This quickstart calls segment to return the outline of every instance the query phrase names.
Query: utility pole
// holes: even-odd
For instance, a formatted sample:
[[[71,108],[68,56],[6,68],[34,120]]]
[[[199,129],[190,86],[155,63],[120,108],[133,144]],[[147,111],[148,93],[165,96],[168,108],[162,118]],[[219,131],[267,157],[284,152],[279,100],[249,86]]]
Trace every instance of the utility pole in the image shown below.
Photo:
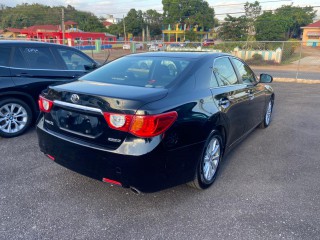
[[[124,40],[126,43],[126,32],[125,23],[125,19],[123,15],[123,19],[124,31]]]
[[[64,8],[62,8],[62,42],[63,46],[65,43],[64,38],[65,40],[65,31],[64,16]]]

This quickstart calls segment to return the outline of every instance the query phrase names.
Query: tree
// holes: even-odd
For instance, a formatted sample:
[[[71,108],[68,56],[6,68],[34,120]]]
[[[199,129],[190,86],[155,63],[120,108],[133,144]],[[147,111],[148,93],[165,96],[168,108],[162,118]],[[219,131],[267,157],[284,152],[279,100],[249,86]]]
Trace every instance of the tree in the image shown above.
[[[273,13],[269,11],[265,11],[263,14],[258,17],[255,23],[256,35],[256,40],[261,41],[282,41],[286,39],[285,33],[286,31],[286,21],[284,16],[280,16]]]
[[[286,27],[287,33],[286,38],[295,38],[300,37],[301,33],[301,27],[309,24],[312,23],[316,15],[316,11],[314,11],[313,7],[298,7],[290,5],[285,5],[281,7],[277,9],[276,8],[275,15],[276,15],[280,17],[281,15],[285,20]]]
[[[87,31],[106,31],[103,25],[95,15],[89,12],[78,11],[73,7],[69,5],[66,8],[62,6],[58,6],[52,7],[44,5],[38,4],[31,4],[25,3],[12,8],[1,6],[0,28],[5,28],[9,27],[20,28],[28,27],[34,25],[44,25],[48,24],[53,25],[57,25],[61,24],[61,9],[64,8],[65,12],[65,19],[74,21],[78,23],[78,27],[82,30]]]
[[[234,41],[243,41],[247,40],[247,35],[248,37],[247,30],[247,18],[244,16],[237,17],[233,17],[229,15],[227,15],[227,17],[223,20],[226,21],[222,23],[219,31],[219,35],[223,40]]]
[[[109,33],[117,36],[117,37],[124,36],[123,20],[119,22],[120,23],[110,25],[108,29],[108,31]]]
[[[145,24],[146,25],[148,25],[150,31],[150,35],[153,37],[161,34],[162,32],[162,14],[159,13],[155,10],[150,9],[143,13],[143,16]]]
[[[201,0],[176,1],[169,0],[162,0],[163,8],[163,12],[164,24],[169,24],[173,25],[178,23],[179,24],[185,24],[195,26],[197,25],[202,27],[204,30],[208,30],[214,26],[214,9],[209,6],[208,2]]]
[[[297,7],[290,5],[286,5],[276,9],[274,13],[270,12],[265,12],[260,16],[257,19],[255,23],[256,33],[256,40],[272,40],[276,41],[287,40],[290,38],[299,38],[301,34],[301,27],[312,23],[314,16],[315,18],[316,11],[313,10],[313,7]]]
[[[140,10],[131,9],[128,13],[127,15],[124,19],[127,33],[132,33],[134,37],[135,36],[141,35],[144,24],[144,21],[142,11]]]
[[[245,16],[249,19],[255,21],[257,18],[261,13],[261,7],[259,2],[257,1],[256,1],[253,3],[246,2],[244,6],[245,12]]]
[[[254,38],[255,30],[254,24],[257,18],[261,13],[261,7],[259,2],[257,1],[256,1],[253,3],[246,2],[244,6],[245,12],[245,16],[247,19],[247,23],[248,27],[247,30],[248,34],[248,39],[246,40],[253,40],[249,38]]]

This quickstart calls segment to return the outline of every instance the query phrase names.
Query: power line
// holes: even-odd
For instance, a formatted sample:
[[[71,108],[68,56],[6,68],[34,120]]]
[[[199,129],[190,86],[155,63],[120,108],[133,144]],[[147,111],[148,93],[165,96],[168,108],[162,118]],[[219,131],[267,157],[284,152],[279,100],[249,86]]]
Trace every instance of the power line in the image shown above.
[[[225,4],[214,5],[210,6],[215,8],[216,7],[231,6],[243,5],[247,3],[245,2],[241,3],[227,4]],[[259,4],[264,3],[279,2],[292,2],[292,0],[275,0],[271,1],[267,1],[259,2]]]

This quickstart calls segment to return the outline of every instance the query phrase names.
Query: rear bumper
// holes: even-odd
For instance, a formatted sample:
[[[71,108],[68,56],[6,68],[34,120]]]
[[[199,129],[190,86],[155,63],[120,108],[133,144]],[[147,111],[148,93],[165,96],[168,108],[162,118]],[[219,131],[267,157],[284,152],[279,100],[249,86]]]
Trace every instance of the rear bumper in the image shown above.
[[[186,164],[189,160],[185,156],[191,156],[194,151],[193,147],[188,148],[183,151],[175,151],[167,152],[159,143],[155,148],[153,143],[146,140],[141,142],[146,150],[154,149],[144,154],[132,155],[124,152],[120,153],[119,152],[100,149],[85,145],[75,139],[69,139],[65,136],[61,136],[47,130],[43,126],[43,118],[38,122],[37,129],[38,138],[40,149],[44,154],[48,154],[54,157],[55,162],[69,169],[89,177],[102,181],[103,177],[120,182],[123,187],[133,187],[143,192],[154,192],[192,180],[193,174],[192,163]],[[175,159],[180,156],[183,161],[181,169],[181,164],[169,164],[175,161],[168,156],[174,156]]]

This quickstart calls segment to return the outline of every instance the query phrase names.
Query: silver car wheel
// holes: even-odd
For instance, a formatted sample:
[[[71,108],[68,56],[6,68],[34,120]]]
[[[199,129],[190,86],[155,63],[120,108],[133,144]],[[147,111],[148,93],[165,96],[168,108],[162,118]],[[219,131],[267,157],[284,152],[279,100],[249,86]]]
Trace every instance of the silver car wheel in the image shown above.
[[[270,100],[268,106],[265,116],[265,121],[266,125],[269,125],[271,120],[272,108],[272,103]]]
[[[218,139],[216,138],[212,138],[207,146],[206,153],[205,151],[204,159],[202,167],[202,171],[204,180],[208,182],[212,181],[213,177],[214,177],[217,170],[220,159],[220,153],[221,147]]]
[[[0,109],[0,129],[2,132],[9,133],[15,133],[23,129],[26,125],[28,120],[28,116],[27,112],[25,108],[19,104],[15,103],[10,103],[3,105]]]

